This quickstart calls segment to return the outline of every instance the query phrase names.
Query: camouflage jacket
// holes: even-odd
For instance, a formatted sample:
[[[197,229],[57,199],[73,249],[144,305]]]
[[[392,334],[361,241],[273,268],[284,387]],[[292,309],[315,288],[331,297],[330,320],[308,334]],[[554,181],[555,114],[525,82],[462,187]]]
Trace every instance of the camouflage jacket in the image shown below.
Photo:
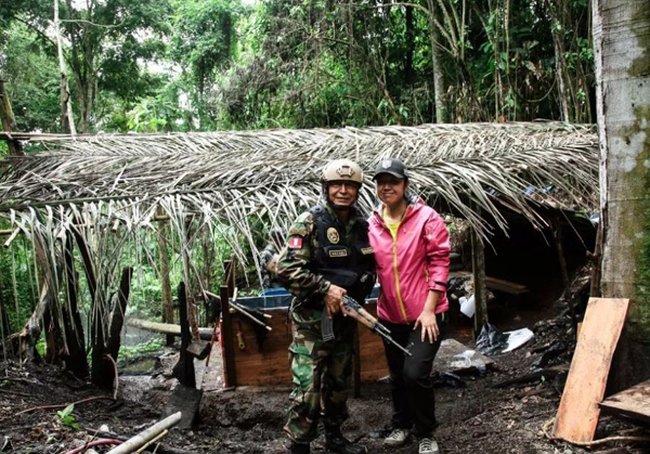
[[[313,216],[310,212],[304,212],[297,218],[288,231],[288,242],[283,249],[279,258],[276,270],[277,276],[287,290],[300,301],[323,299],[329,288],[330,282],[320,275],[314,273],[309,269],[309,265],[319,246],[317,236],[315,232]],[[341,230],[346,232],[348,241],[352,234],[352,230],[359,217],[357,210],[353,210],[351,217]],[[325,209],[330,213],[331,217],[339,222],[336,214],[330,206],[325,204]]]

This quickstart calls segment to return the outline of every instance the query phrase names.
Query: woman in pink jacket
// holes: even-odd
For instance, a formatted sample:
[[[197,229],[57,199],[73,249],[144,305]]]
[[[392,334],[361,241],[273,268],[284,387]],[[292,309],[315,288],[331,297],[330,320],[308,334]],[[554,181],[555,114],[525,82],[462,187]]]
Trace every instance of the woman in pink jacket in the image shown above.
[[[390,373],[391,395],[393,404],[392,431],[383,443],[390,446],[400,446],[406,443],[412,430],[419,439],[419,454],[434,454],[438,452],[438,446],[433,434],[436,425],[433,383],[430,377],[433,361],[441,342],[441,316],[448,308],[446,289],[449,271],[449,236],[444,222],[438,213],[421,201],[408,196],[408,173],[403,163],[397,159],[385,159],[380,162],[373,178],[376,182],[377,194],[382,203],[370,218],[369,239],[374,250],[381,291],[378,301],[378,317],[398,343],[410,349],[413,357],[407,357],[394,346],[384,343]]]

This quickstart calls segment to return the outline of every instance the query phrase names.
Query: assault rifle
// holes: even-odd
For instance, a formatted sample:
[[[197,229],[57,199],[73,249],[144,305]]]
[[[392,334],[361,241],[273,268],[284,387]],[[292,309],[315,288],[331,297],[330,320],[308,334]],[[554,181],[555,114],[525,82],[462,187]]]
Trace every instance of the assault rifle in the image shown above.
[[[385,340],[401,350],[407,356],[412,357],[412,353],[393,340],[388,329],[362,307],[357,301],[346,295],[343,298],[343,305],[347,311],[347,315],[351,317],[369,329],[374,333],[380,336]],[[333,320],[329,318],[326,307],[322,313],[321,324],[321,328],[323,341],[326,342],[334,339],[333,324]]]

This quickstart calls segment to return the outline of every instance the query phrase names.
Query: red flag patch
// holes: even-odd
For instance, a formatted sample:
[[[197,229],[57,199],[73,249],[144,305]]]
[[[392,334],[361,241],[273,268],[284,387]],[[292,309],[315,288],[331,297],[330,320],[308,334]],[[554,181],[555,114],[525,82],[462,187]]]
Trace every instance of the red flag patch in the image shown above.
[[[289,241],[288,246],[290,249],[298,249],[302,248],[303,238],[299,236],[293,236],[295,237],[291,237]]]

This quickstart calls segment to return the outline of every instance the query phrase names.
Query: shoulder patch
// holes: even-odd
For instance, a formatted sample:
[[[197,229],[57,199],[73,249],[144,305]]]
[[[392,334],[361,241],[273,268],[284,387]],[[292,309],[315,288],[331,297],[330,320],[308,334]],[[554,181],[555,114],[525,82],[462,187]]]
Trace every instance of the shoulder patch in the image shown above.
[[[302,213],[290,227],[288,231],[288,236],[293,236],[297,235],[302,237],[307,236],[310,232],[311,228],[313,224],[313,218],[312,214],[308,212]]]
[[[290,228],[288,232],[289,237],[290,236],[299,236],[303,237],[307,235],[308,233],[307,227],[302,223],[294,223]]]

